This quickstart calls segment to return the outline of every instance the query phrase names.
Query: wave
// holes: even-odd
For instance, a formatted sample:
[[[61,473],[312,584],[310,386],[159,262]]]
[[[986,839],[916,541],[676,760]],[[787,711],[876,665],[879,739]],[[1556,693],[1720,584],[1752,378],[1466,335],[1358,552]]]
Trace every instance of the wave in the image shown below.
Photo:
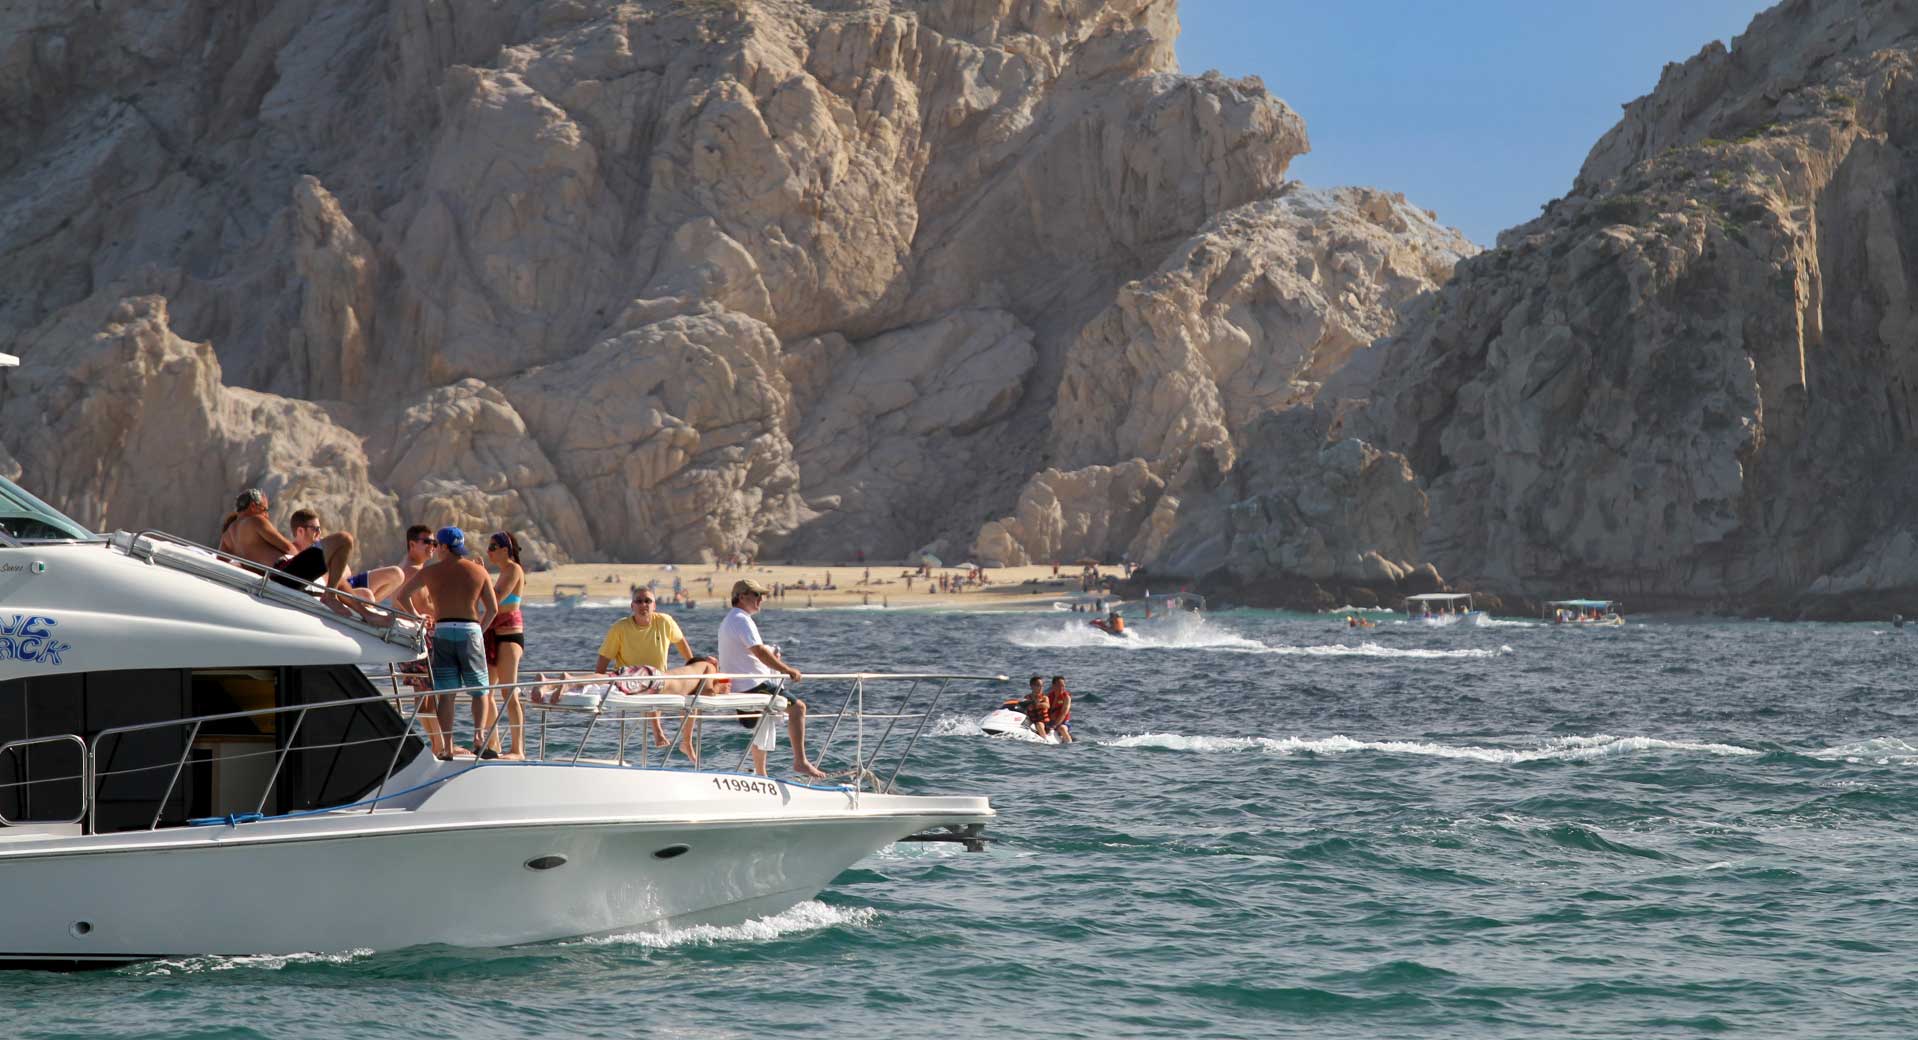
[[[193,974],[246,969],[276,971],[291,966],[318,964],[344,964],[372,956],[376,953],[371,949],[355,949],[338,953],[300,953],[265,955],[209,955],[141,962],[118,969],[123,973],[141,975]]]
[[[1829,761],[1840,761],[1851,764],[1894,765],[1918,765],[1918,747],[1897,737],[1881,737],[1857,741],[1805,753],[1808,757]]]
[[[1498,764],[1513,764],[1545,760],[1578,761],[1649,752],[1692,752],[1723,756],[1756,756],[1763,752],[1741,746],[1706,742],[1603,735],[1555,738],[1533,748],[1507,748],[1449,745],[1419,741],[1362,741],[1342,735],[1319,738],[1220,737],[1146,733],[1097,742],[1108,746],[1208,752],[1258,751],[1277,754],[1313,753],[1322,755],[1365,752],[1467,760]]]
[[[781,913],[729,926],[699,925],[660,932],[645,931],[581,939],[576,942],[588,945],[637,945],[655,949],[667,949],[686,946],[707,946],[743,942],[764,942],[794,934],[840,927],[867,927],[877,920],[879,912],[872,908],[839,908],[809,899]]]
[[[1357,645],[1333,644],[1298,646],[1256,644],[1247,648],[1250,652],[1269,653],[1284,656],[1348,656],[1382,658],[1451,659],[1488,658],[1509,655],[1516,652],[1507,644],[1494,649],[1486,648],[1442,649],[1387,647],[1373,642],[1363,642]]]

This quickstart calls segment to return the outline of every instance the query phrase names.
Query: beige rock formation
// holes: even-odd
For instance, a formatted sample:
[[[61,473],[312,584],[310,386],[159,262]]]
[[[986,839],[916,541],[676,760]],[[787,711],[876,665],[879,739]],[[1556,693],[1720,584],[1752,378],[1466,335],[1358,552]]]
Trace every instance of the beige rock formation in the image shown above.
[[[1263,415],[1313,403],[1324,380],[1397,326],[1400,307],[1443,284],[1456,263],[1477,248],[1398,196],[1356,187],[1317,192],[1294,183],[1273,199],[1251,203],[1219,216],[1171,254],[1154,275],[1122,286],[1115,301],[1081,330],[1068,354],[1050,434],[1050,457],[1069,474],[1083,468],[1083,480],[1060,480],[1056,469],[1034,478],[1020,498],[1019,514],[983,526],[975,550],[984,557],[1043,561],[1058,558],[1058,538],[1027,510],[1101,514],[1098,540],[1073,540],[1074,556],[1157,558],[1155,547],[1177,542],[1178,496],[1112,514],[1102,477],[1111,461],[1133,459],[1175,490],[1190,482],[1189,468],[1202,450],[1207,465],[1230,471],[1241,454],[1238,442]],[[1142,540],[1139,524],[1154,515],[1153,535]]]
[[[1461,264],[1456,280],[1388,347],[1369,411],[1355,413],[1345,432],[1405,452],[1431,498],[1420,554],[1445,572],[1530,591],[1739,603],[1769,611],[1806,593],[1918,587],[1918,560],[1896,548],[1918,501],[1909,460],[1918,432],[1918,370],[1910,277],[1918,240],[1901,200],[1918,178],[1910,147],[1918,106],[1918,18],[1902,3],[1850,0],[1825,4],[1785,3],[1758,17],[1729,51],[1716,45],[1676,67],[1595,148],[1571,195],[1501,237],[1501,248]]]
[[[1070,562],[1088,556],[1107,556],[1115,543],[1128,552],[1163,498],[1164,484],[1142,460],[1136,459],[1119,466],[1093,466],[1070,472],[1049,469],[1029,480],[1012,517],[984,525],[973,547],[976,557],[1014,567],[1047,562]],[[1141,559],[1150,544],[1137,546]]]
[[[393,497],[373,488],[360,442],[317,405],[221,385],[219,364],[208,344],[187,342],[172,331],[163,297],[103,294],[22,337],[15,344],[23,364],[0,382],[0,433],[30,487],[95,530],[158,528],[207,541],[217,540],[220,520],[237,489],[256,484],[267,491],[281,520],[296,507],[316,508],[329,526],[357,531],[365,538],[397,544],[399,532]]]
[[[1304,122],[1256,82],[1174,73],[1175,0],[753,2],[464,0],[226,5],[207,0],[91,5],[32,0],[0,9],[0,347],[70,337],[37,352],[43,369],[95,333],[107,285],[163,296],[167,328],[204,344],[198,399],[251,402],[259,428],[207,427],[193,443],[248,442],[260,461],[303,458],[280,424],[307,412],[276,396],[323,399],[350,474],[371,460],[372,483],[353,494],[414,519],[516,527],[548,558],[783,551],[828,554],[970,539],[980,523],[1013,508],[1022,480],[1045,466],[1046,432],[1068,349],[1121,285],[1148,274],[1210,219],[1279,191],[1287,162],[1305,148]],[[130,493],[111,478],[54,484],[54,501],[118,523],[180,522],[173,504],[140,512],[140,494],[203,502],[230,496],[237,473],[206,465]],[[111,471],[142,457],[116,441],[87,444]],[[32,480],[46,453],[5,440]],[[158,380],[168,369],[133,366],[116,378]],[[25,436],[31,420],[5,415],[0,427]],[[292,483],[305,464],[259,478]],[[362,535],[393,530],[383,513]]]

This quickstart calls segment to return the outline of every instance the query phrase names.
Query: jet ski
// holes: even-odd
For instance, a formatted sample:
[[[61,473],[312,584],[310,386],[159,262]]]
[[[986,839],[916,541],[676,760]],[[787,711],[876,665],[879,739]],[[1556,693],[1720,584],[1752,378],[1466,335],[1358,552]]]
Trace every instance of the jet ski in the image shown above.
[[[1012,708],[1002,707],[988,714],[980,723],[981,729],[989,736],[1010,736],[1025,740],[1050,744],[1059,744],[1058,738],[1050,733],[1042,737],[1034,730],[1025,714]]]

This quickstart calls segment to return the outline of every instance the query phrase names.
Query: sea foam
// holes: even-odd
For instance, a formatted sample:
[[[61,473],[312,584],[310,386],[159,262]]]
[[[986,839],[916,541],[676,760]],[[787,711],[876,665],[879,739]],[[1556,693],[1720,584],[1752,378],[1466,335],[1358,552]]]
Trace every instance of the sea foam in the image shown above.
[[[1468,760],[1497,764],[1513,764],[1543,760],[1585,760],[1648,752],[1690,752],[1724,756],[1750,756],[1762,753],[1756,750],[1727,744],[1642,737],[1593,736],[1556,738],[1534,748],[1506,748],[1450,745],[1420,741],[1364,741],[1341,735],[1319,738],[1289,738],[1197,736],[1146,733],[1099,742],[1114,747],[1137,747],[1206,752],[1258,751],[1279,754],[1311,753],[1324,755],[1363,752]]]
[[[872,908],[838,908],[813,900],[808,900],[780,913],[728,926],[700,925],[658,932],[644,931],[588,938],[578,941],[590,945],[638,945],[656,949],[664,949],[687,946],[706,946],[744,942],[764,942],[795,934],[838,927],[867,927],[877,920],[879,912]]]

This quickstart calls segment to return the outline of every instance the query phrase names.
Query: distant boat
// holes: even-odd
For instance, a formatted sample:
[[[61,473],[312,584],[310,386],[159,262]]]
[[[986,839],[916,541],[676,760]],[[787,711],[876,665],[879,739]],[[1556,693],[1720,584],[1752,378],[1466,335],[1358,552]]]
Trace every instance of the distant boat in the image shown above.
[[[1438,626],[1462,623],[1481,624],[1488,618],[1484,611],[1476,609],[1470,593],[1429,593],[1406,597],[1405,605],[1410,620],[1429,625]]]
[[[554,606],[562,608],[575,608],[581,606],[585,601],[588,589],[587,584],[577,584],[559,583],[554,585],[553,598]]]
[[[1624,621],[1617,608],[1617,601],[1598,599],[1568,599],[1546,602],[1548,612],[1546,616],[1556,624],[1622,626]]]

